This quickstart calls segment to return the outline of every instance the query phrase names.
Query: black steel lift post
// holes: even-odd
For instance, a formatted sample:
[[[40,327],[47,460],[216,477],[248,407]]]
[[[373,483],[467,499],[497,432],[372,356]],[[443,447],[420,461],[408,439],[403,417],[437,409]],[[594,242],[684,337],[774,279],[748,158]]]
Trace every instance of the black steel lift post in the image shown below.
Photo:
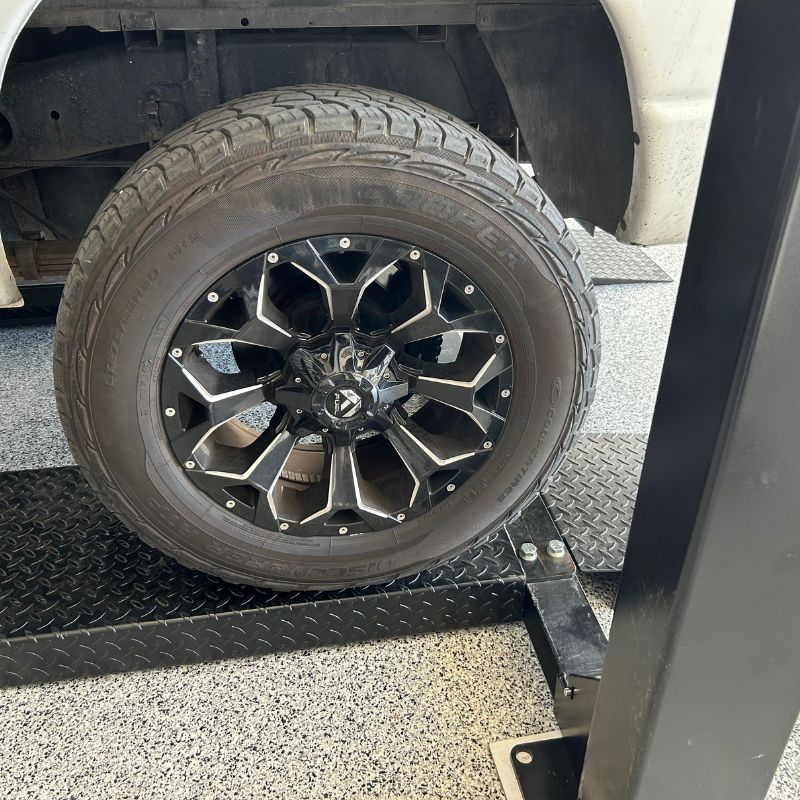
[[[515,746],[511,756],[524,798],[602,800],[756,800],[765,796],[800,708],[800,417],[800,48],[800,7],[787,0],[739,0],[736,6],[675,314],[620,585],[610,641],[595,707],[585,704],[578,714],[588,735],[581,764],[572,726],[560,737]]]

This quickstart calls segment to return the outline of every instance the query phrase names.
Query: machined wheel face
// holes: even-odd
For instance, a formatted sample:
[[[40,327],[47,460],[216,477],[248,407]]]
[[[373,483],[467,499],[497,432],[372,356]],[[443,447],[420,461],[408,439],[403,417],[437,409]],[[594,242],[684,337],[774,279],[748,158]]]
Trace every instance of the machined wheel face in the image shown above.
[[[224,509],[264,529],[298,537],[354,536],[395,527],[431,510],[481,470],[502,435],[513,389],[513,362],[508,337],[496,309],[478,285],[453,264],[412,243],[346,232],[294,241],[267,251],[231,270],[204,292],[177,327],[164,357],[160,388],[164,427],[176,460],[199,490]]]

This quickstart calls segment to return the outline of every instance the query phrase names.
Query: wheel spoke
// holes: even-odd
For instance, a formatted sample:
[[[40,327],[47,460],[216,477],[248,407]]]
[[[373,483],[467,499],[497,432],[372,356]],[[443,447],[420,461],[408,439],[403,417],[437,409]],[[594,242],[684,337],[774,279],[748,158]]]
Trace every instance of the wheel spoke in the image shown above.
[[[381,510],[374,490],[362,479],[354,453],[354,443],[334,445],[330,454],[330,461],[328,499],[326,506],[303,520],[301,524],[312,522],[323,523],[330,519],[337,511],[353,510],[372,530],[380,530],[395,521],[388,512]]]
[[[236,329],[194,319],[187,319],[183,323],[172,340],[171,346],[186,350],[196,344],[233,340],[236,334]]]
[[[468,415],[484,432],[488,431],[490,423],[495,420],[503,420],[502,416],[477,404],[476,393],[509,366],[505,354],[495,354],[491,355],[477,373],[474,378],[468,381],[453,379],[440,371],[439,375],[430,374],[430,369],[416,378],[414,389],[417,393],[456,409]]]
[[[276,436],[249,470],[246,479],[250,484],[264,493],[273,516],[277,521],[278,515],[276,507],[274,494],[276,485],[293,449],[299,438],[297,434],[285,430]]]
[[[396,450],[415,483],[415,488],[410,505],[415,501],[420,490],[427,486],[427,479],[437,471],[466,461],[476,455],[475,449],[460,449],[451,445],[435,441],[429,433],[410,420],[402,421],[397,419],[395,425],[385,430],[383,434]]]
[[[245,411],[258,405],[265,400],[265,386],[255,382],[251,376],[240,373],[227,374],[218,372],[201,356],[192,351],[182,362],[171,355],[165,367],[164,379],[174,390],[189,397],[207,408],[209,426],[217,426]]]

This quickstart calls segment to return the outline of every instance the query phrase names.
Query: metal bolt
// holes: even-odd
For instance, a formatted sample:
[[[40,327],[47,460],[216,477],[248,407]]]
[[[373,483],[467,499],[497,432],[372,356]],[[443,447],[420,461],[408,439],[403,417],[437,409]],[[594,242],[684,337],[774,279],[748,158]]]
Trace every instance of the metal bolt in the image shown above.
[[[397,519],[399,522],[403,522],[404,521],[406,517],[404,513],[401,513],[397,515]]]
[[[382,408],[383,408],[384,412],[385,411],[389,410],[390,407],[389,404],[383,404]]]
[[[410,251],[409,257],[413,260],[418,260],[420,257],[420,251],[416,249]]]
[[[173,348],[171,351],[171,355],[176,358],[180,358],[183,354],[183,352],[181,348]]]
[[[168,417],[172,417],[174,416],[176,412],[174,408],[170,407],[169,407],[165,409],[165,415]]]
[[[384,379],[387,380],[391,378],[391,374],[389,372],[385,372],[383,376]]]
[[[359,359],[363,359],[365,356],[365,351],[361,350],[358,350],[356,354]]]
[[[196,465],[194,461],[192,460],[187,460],[185,463],[185,467],[188,469],[194,469]]]
[[[232,509],[236,506],[236,504],[234,500],[228,500],[225,504],[227,508]]]
[[[362,432],[364,431],[364,427],[358,427],[357,430],[357,432]]]
[[[296,409],[296,413],[299,415],[303,413],[303,410],[301,409]]]
[[[340,247],[345,248],[349,248],[351,243],[349,238],[345,237],[344,237],[339,240],[339,243]]]
[[[491,441],[485,441],[483,444],[483,448],[486,449],[491,449],[493,445]]]
[[[203,47],[206,43],[206,38],[205,34],[201,33],[197,33],[195,37],[195,44],[199,47]]]
[[[279,261],[279,257],[277,253],[276,252],[272,252],[268,254],[267,259],[269,263],[274,264],[278,262]]]
[[[219,295],[215,292],[210,292],[207,296],[208,301],[212,303],[216,303],[219,299]]]
[[[448,492],[452,492],[455,491],[456,487],[456,485],[452,483],[449,483],[446,488]]]
[[[532,562],[536,561],[538,557],[538,550],[535,544],[528,542],[524,542],[519,549],[519,555],[522,560]]]
[[[330,430],[326,427],[325,427],[321,429],[323,433],[326,433]]]
[[[289,524],[285,522],[281,523],[280,523],[279,527],[281,531],[284,531],[288,529],[289,528]]]
[[[560,558],[566,555],[566,548],[564,544],[561,540],[552,540],[548,542],[547,548],[547,552],[551,557]]]
[[[472,285],[470,284],[465,286],[464,293],[468,295],[472,294],[476,288]]]
[[[511,393],[510,389],[503,389],[501,392],[501,396],[504,398],[508,398],[509,397]]]
[[[505,340],[505,336],[501,334],[501,335],[496,336],[495,340],[497,344],[502,344]]]
[[[294,382],[298,384],[302,382],[302,379],[299,377],[295,377]]]
[[[320,355],[320,359],[323,361],[327,361],[328,359],[328,355],[327,353],[323,353]]]
[[[526,765],[532,763],[533,759],[532,755],[527,751],[521,750],[516,752],[515,757],[518,762]]]
[[[339,528],[339,534],[343,535],[348,533],[348,528],[344,526]]]

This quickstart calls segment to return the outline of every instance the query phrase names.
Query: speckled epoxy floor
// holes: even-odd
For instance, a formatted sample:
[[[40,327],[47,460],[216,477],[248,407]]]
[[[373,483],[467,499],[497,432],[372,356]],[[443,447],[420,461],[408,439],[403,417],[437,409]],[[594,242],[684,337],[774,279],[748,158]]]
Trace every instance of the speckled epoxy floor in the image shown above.
[[[0,691],[0,797],[72,800],[95,798],[125,799],[252,798],[323,800],[371,798],[502,798],[488,749],[488,742],[555,729],[546,686],[523,626],[516,624],[242,660]],[[587,430],[644,432],[648,430],[677,283],[598,287],[604,346],[601,381]],[[52,347],[51,326],[0,329],[0,469],[20,469],[73,463],[56,420],[49,361]],[[770,793],[770,800],[800,799],[800,730],[796,730]],[[585,579],[587,592],[603,625],[609,628],[615,579]],[[674,277],[679,274],[683,248],[652,248],[647,252]]]

